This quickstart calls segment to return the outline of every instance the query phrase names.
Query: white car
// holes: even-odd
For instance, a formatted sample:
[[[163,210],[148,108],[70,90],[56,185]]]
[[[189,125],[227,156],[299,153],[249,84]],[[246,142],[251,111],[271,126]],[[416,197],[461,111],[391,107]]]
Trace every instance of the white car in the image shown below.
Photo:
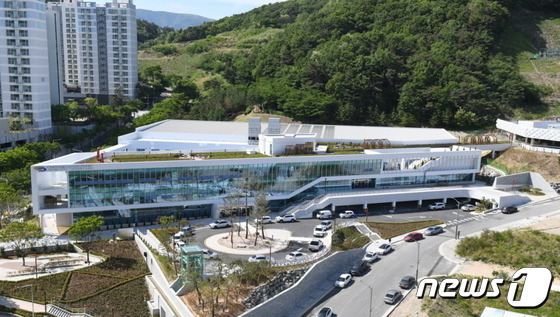
[[[273,263],[275,263],[277,261],[273,258],[268,257],[270,256],[262,255],[253,255],[247,260],[250,262],[257,262],[266,261],[270,261]]]
[[[377,250],[376,253],[384,255],[388,253],[393,250],[393,247],[389,244],[385,244],[387,243],[380,245]]]
[[[466,211],[474,211],[476,210],[476,206],[475,206],[471,204],[466,204],[461,207],[461,210]]]
[[[323,247],[323,243],[322,240],[318,239],[313,239],[313,240],[309,242],[308,250],[309,249],[311,251],[319,251]]]
[[[321,225],[317,225],[314,229],[313,234],[314,237],[317,237],[322,238],[326,236],[327,236],[327,229]]]
[[[282,216],[277,216],[276,218],[276,222],[282,223],[285,222],[295,222],[296,220],[295,216],[291,215],[286,215]]]
[[[356,217],[356,216],[352,210],[349,210],[345,211],[343,213],[339,213],[339,217],[342,218],[352,218]]]
[[[321,226],[327,230],[332,228],[333,224],[332,221],[326,220],[320,223]]]
[[[367,252],[362,259],[364,261],[369,262],[367,263],[372,263],[379,258],[378,254],[375,252]]]
[[[215,252],[211,250],[207,249],[202,249],[203,255],[204,257],[214,259],[218,257],[218,253]]]
[[[186,246],[186,243],[182,241],[178,240],[180,241],[177,241],[175,242],[175,246],[179,249],[180,249],[185,246]]]
[[[255,219],[254,222],[258,224],[267,224],[272,223],[272,218],[269,216],[264,216],[260,219]]]
[[[219,219],[214,222],[209,224],[209,227],[213,229],[220,228],[227,228],[231,226],[231,223],[228,221]]]
[[[431,204],[427,207],[431,210],[435,210],[444,209],[446,206],[447,205],[443,202],[437,202],[433,204]]]
[[[285,259],[289,261],[295,261],[300,260],[306,257],[306,254],[303,253],[298,251],[293,251],[295,252],[291,252],[287,255],[286,255]]]
[[[335,282],[334,284],[336,287],[343,288],[347,286],[350,282],[352,279],[352,275],[348,274],[342,274]]]

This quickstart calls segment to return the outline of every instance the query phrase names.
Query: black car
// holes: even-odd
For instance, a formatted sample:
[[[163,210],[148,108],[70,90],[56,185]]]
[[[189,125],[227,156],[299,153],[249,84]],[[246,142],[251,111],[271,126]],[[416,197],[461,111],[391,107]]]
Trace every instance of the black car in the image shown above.
[[[360,260],[353,265],[350,271],[350,274],[354,276],[358,276],[362,275],[368,270],[369,266],[368,262],[366,261]]]
[[[514,206],[506,206],[508,207],[503,207],[502,209],[502,213],[507,214],[514,213],[518,211],[518,209]]]
[[[408,289],[415,285],[415,278],[411,276],[404,276],[399,283],[399,287],[404,289]]]

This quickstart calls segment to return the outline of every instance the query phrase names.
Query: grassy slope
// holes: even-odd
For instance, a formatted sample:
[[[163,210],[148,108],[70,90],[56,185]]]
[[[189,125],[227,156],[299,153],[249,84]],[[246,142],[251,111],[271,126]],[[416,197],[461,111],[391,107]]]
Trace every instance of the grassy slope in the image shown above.
[[[149,50],[139,51],[139,55],[138,59],[140,72],[147,67],[157,65],[161,65],[165,74],[176,74],[194,80],[202,91],[202,84],[206,81],[213,78],[221,78],[221,75],[211,73],[198,67],[204,55],[220,52],[227,52],[244,51],[267,41],[271,38],[282,32],[284,30],[271,28],[263,28],[261,29],[249,29],[241,31],[236,31],[226,32],[210,38],[188,43],[179,43],[169,44],[177,47],[180,54],[173,56],[157,56],[153,51]],[[189,54],[185,52],[186,48],[196,43],[210,48],[209,51],[197,54]]]
[[[560,98],[560,64],[560,60],[533,60],[530,58],[539,53],[540,49],[545,48],[552,50],[560,49],[560,19],[553,17],[547,17],[535,12],[522,10],[512,12],[512,17],[504,31],[498,42],[499,47],[502,53],[515,58],[521,74],[530,81],[538,85],[549,87],[553,90],[550,96],[543,98],[545,102],[553,106],[548,109],[539,107],[530,111],[517,110],[514,116],[529,119],[556,116],[560,114],[560,107],[552,105]]]
[[[560,163],[557,155],[543,153],[531,152],[516,148],[511,148],[502,153],[495,161],[499,164],[507,168],[510,173],[514,173],[531,171],[540,173],[547,181],[554,182],[560,182]]]

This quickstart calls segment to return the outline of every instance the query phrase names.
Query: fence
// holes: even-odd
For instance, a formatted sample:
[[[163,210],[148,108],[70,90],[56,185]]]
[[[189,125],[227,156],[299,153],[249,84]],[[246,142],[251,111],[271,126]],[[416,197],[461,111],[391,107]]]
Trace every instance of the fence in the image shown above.
[[[522,148],[529,151],[540,152],[555,154],[560,154],[560,149],[556,148],[540,147],[532,146],[522,143],[517,144]]]

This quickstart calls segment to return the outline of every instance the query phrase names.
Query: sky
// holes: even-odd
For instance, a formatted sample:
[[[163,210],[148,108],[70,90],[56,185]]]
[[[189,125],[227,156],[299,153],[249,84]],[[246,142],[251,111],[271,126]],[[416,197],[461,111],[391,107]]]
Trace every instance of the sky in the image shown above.
[[[179,13],[186,13],[198,15],[209,18],[218,19],[240,13],[246,12],[266,4],[284,1],[286,0],[133,0],[133,2],[137,8],[155,11],[163,11]],[[113,1],[109,0],[95,0],[98,4],[102,4]]]

